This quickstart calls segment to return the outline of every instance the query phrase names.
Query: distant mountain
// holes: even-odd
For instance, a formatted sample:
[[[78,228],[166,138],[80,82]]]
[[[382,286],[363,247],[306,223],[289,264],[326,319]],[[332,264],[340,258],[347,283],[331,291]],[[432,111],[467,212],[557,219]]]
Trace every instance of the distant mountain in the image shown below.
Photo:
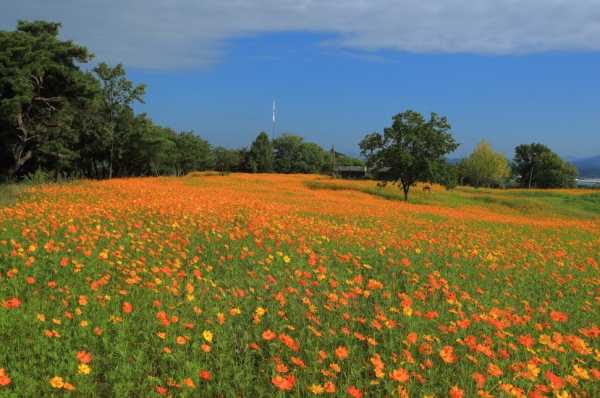
[[[579,178],[596,178],[600,177],[600,155],[597,156],[570,161],[573,165],[573,166],[577,168],[579,172]]]

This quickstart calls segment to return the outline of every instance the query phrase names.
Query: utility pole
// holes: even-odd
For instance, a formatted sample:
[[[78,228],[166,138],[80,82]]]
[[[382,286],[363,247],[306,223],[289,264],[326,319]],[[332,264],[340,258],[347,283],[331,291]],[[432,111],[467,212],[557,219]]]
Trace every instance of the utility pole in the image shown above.
[[[332,178],[335,178],[335,152],[334,145],[332,145],[332,150],[331,148],[332,156]]]
[[[533,172],[533,164],[532,162],[532,167],[530,172],[530,176],[529,180],[528,189],[531,189],[532,174]]]

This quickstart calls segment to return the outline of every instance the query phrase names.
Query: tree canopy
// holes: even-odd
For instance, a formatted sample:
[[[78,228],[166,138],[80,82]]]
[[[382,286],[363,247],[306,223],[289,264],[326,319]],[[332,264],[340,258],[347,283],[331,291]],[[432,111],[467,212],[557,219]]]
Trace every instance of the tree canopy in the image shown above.
[[[516,147],[513,167],[517,176],[517,180],[522,187],[553,188],[572,188],[576,186],[576,179],[578,175],[578,171],[571,163],[565,162],[555,153],[546,146],[538,143],[522,144]]]
[[[273,146],[269,137],[266,132],[261,132],[252,143],[249,151],[247,164],[250,171],[256,173],[270,173],[274,172],[275,162]]]
[[[361,154],[367,158],[367,165],[376,169],[382,173],[382,185],[390,182],[399,184],[403,190],[405,201],[408,201],[409,188],[418,182],[425,180],[438,169],[444,167],[446,163],[444,156],[456,150],[459,145],[448,132],[451,128],[445,117],[439,117],[432,111],[428,122],[422,115],[412,110],[408,110],[392,117],[393,122],[391,127],[384,128],[383,134],[376,132],[368,135],[359,144]]]
[[[322,147],[314,143],[308,142],[304,142],[304,138],[298,135],[287,133],[283,133],[273,140],[273,147],[275,151],[275,171],[278,173],[290,174],[291,173],[319,173],[322,169],[325,158],[325,152]]]
[[[468,178],[472,185],[476,188],[483,186],[490,187],[495,184],[504,187],[511,174],[510,162],[507,160],[502,152],[494,152],[491,143],[483,139],[477,143],[474,150],[469,157],[461,160],[461,169],[463,176]]]
[[[0,132],[2,161],[0,163],[0,173],[9,179],[29,160],[35,156],[49,156],[57,158],[70,158],[74,154],[67,148],[79,139],[71,127],[74,116],[80,109],[87,107],[86,103],[94,98],[99,89],[97,82],[87,76],[76,64],[89,62],[93,57],[85,47],[78,46],[69,41],[61,41],[57,39],[61,23],[39,21],[31,22],[19,21],[16,32],[0,31]]]

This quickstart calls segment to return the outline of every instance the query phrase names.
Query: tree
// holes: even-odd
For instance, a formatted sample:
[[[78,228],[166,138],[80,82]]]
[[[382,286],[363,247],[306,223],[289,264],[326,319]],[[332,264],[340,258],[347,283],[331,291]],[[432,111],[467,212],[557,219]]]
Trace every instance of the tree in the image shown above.
[[[122,146],[123,130],[119,128],[118,118],[131,110],[130,104],[135,101],[144,102],[141,96],[145,94],[145,84],[139,84],[134,88],[133,83],[125,78],[126,73],[121,63],[111,69],[106,63],[102,62],[96,67],[93,70],[99,78],[102,84],[102,109],[104,114],[109,145],[109,180],[112,176],[115,160],[115,142],[117,145],[117,159],[122,153]]]
[[[274,164],[275,160],[273,152],[274,151],[273,146],[266,132],[261,132],[253,142],[252,142],[247,162],[249,169],[254,173],[272,173],[274,170]]]
[[[84,47],[78,46],[69,41],[61,41],[57,39],[61,23],[38,21],[32,22],[18,21],[17,31],[13,32],[0,31],[0,152],[3,156],[0,162],[0,173],[9,179],[34,155],[64,159],[70,159],[74,154],[67,149],[72,143],[77,141],[77,134],[71,127],[74,115],[85,106],[96,94],[99,88],[96,82],[79,69],[76,63],[86,63],[94,57]]]
[[[570,163],[565,162],[555,153],[550,151],[542,153],[534,159],[534,172],[536,179],[536,187],[541,188],[573,188],[577,187],[576,180],[578,176],[578,170]]]
[[[325,157],[325,152],[322,147],[314,143],[304,142],[304,138],[298,135],[287,133],[283,133],[273,141],[273,145],[275,152],[275,171],[279,173],[289,174],[290,173],[318,173],[321,171]]]
[[[239,157],[237,151],[228,149],[221,146],[213,148],[212,154],[214,161],[214,169],[220,171],[222,175],[229,173],[233,167],[237,166],[239,162]]]
[[[529,187],[534,186],[540,188],[570,188],[576,186],[576,179],[578,175],[577,169],[570,163],[564,162],[558,155],[542,144],[534,143],[528,145],[523,143],[515,148],[514,166],[514,171],[517,175],[517,181],[524,187]]]
[[[212,157],[211,152],[212,147],[208,141],[203,139],[191,132],[183,132],[176,136],[176,140],[175,141],[177,150],[176,165],[176,175],[184,175],[190,172],[204,169],[210,167],[210,161]]]
[[[505,157],[502,152],[495,153],[491,144],[483,138],[476,146],[473,152],[468,158],[464,159],[464,163],[462,164],[464,176],[467,177],[475,188],[482,186],[491,187],[494,183],[504,187],[511,174],[510,163]]]
[[[454,151],[459,146],[448,131],[451,127],[447,122],[445,117],[439,118],[436,113],[431,112],[430,119],[427,123],[422,115],[412,110],[408,110],[392,117],[393,121],[392,126],[384,129],[383,135],[377,132],[368,135],[359,144],[361,154],[367,158],[367,166],[375,168],[380,171],[385,171],[381,184],[385,185],[389,182],[400,185],[404,193],[404,198],[407,203],[410,187],[415,185],[417,181],[426,179],[436,168],[440,168],[446,162],[443,156]]]

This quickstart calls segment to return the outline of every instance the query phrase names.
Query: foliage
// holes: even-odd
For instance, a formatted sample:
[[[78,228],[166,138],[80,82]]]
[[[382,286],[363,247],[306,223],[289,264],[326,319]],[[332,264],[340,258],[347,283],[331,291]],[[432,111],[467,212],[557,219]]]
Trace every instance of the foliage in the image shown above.
[[[275,162],[273,146],[269,137],[266,132],[261,132],[253,142],[252,142],[250,150],[248,154],[248,159],[247,164],[251,172],[256,173],[270,173],[274,172],[274,164]]]
[[[220,171],[222,175],[224,175],[232,171],[232,169],[238,165],[240,160],[240,157],[237,151],[228,149],[221,146],[217,146],[212,151],[212,156],[214,160],[213,168],[218,171]]]
[[[319,173],[322,169],[325,158],[325,152],[322,147],[314,143],[308,142],[304,142],[304,138],[298,135],[284,132],[278,137],[273,140],[273,147],[275,151],[275,172],[285,174],[302,173],[306,174],[313,173]]]
[[[102,85],[101,108],[105,125],[103,130],[107,133],[106,141],[108,142],[109,152],[109,174],[108,179],[112,178],[114,165],[124,159],[125,129],[122,127],[124,123],[120,119],[128,116],[133,113],[130,104],[136,101],[144,103],[142,96],[145,92],[146,84],[139,84],[134,88],[132,82],[127,80],[125,71],[120,62],[115,68],[110,68],[106,63],[102,62],[97,67],[93,68],[93,72],[97,75],[100,80]]]
[[[61,41],[57,39],[61,25],[54,22],[37,21],[33,22],[19,21],[16,32],[0,31],[0,156],[0,173],[3,177],[11,179],[27,161],[36,156],[69,159],[75,155],[68,147],[78,140],[76,132],[71,129],[71,123],[78,110],[86,107],[88,102],[95,96],[99,88],[75,63],[86,63],[94,57],[84,47],[78,46],[69,41]]]
[[[392,126],[384,129],[383,135],[375,132],[366,136],[364,140],[359,143],[362,155],[366,156],[368,166],[376,168],[381,172],[385,171],[382,182],[384,186],[387,182],[398,183],[403,189],[405,201],[408,201],[408,194],[410,187],[415,185],[417,181],[427,179],[437,169],[442,168],[445,163],[444,155],[453,152],[459,146],[448,131],[451,127],[447,122],[445,117],[439,118],[436,113],[431,112],[430,120],[426,122],[422,115],[412,110],[408,110],[392,117],[393,121]]]
[[[473,152],[469,157],[461,160],[461,170],[464,176],[468,178],[473,186],[477,188],[481,186],[491,187],[493,185],[498,185],[504,188],[511,174],[510,162],[507,160],[502,152],[494,152],[491,144],[483,138],[476,146]]]
[[[513,166],[515,173],[518,175],[517,180],[522,187],[555,188],[574,188],[576,185],[576,179],[578,175],[577,169],[569,163],[562,160],[558,155],[542,144],[533,143],[529,145],[523,143],[515,148],[515,154]]]

